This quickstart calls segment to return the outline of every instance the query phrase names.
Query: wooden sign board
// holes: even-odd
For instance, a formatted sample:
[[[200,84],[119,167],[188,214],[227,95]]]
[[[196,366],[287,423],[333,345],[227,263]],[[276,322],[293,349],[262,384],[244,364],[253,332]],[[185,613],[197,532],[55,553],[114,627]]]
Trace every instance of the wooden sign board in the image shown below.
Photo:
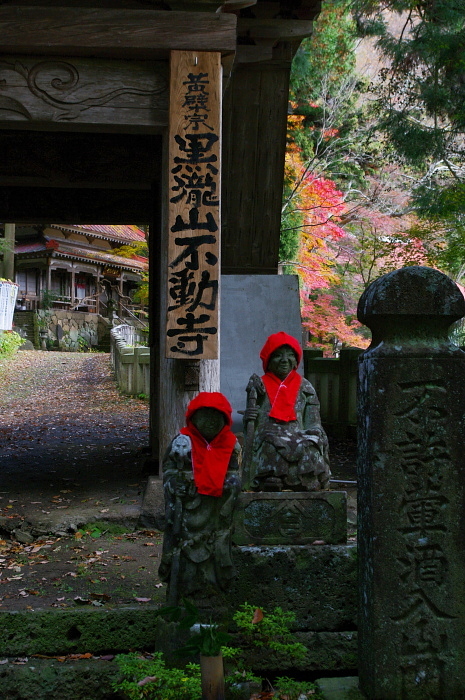
[[[216,359],[218,355],[220,247],[221,105],[221,54],[213,52],[172,51],[170,67],[169,165],[169,198],[168,291],[166,341],[166,356],[170,358],[191,359]]]

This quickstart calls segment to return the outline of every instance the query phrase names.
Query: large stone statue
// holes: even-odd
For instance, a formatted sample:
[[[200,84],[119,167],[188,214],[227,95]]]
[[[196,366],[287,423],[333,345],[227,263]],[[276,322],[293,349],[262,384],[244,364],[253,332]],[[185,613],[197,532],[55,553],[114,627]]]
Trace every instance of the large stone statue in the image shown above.
[[[250,378],[247,388],[247,406],[244,417],[244,487],[259,491],[314,491],[328,488],[330,474],[327,438],[321,424],[318,399],[312,384],[297,373],[296,369],[302,358],[302,350],[296,339],[282,331],[268,338],[260,354],[265,374],[261,377],[255,374]]]
[[[190,402],[186,414],[186,425],[172,441],[163,459],[163,475],[166,521],[161,562],[159,570],[160,579],[168,582],[168,602],[175,605],[182,596],[206,597],[226,589],[233,575],[231,548],[232,515],[241,487],[238,462],[240,455],[240,446],[230,428],[232,408],[223,394],[216,392],[202,392]]]

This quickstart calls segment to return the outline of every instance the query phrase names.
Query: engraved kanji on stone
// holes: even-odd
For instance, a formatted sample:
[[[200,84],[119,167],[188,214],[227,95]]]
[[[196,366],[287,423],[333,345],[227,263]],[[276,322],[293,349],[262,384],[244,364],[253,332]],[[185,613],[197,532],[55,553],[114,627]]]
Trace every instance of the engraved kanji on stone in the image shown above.
[[[446,573],[448,569],[447,559],[440,545],[436,544],[424,544],[420,545],[407,545],[405,555],[398,558],[403,570],[400,578],[405,583],[409,584],[412,593],[420,590],[423,591],[424,584],[433,583],[439,585],[444,582]]]
[[[444,649],[447,644],[447,637],[442,629],[438,630],[434,624],[430,616],[419,613],[414,613],[408,620],[408,624],[405,625],[406,630],[402,632],[401,650],[402,656],[415,656],[419,654],[436,654]]]
[[[447,416],[447,410],[444,406],[436,405],[436,401],[442,402],[448,393],[442,381],[437,380],[427,382],[401,382],[399,386],[403,393],[407,395],[409,399],[408,406],[394,414],[400,417],[407,417],[416,422],[420,421],[420,417],[424,419],[426,415],[437,420]]]
[[[422,497],[406,498],[402,501],[401,512],[403,526],[399,528],[400,531],[417,532],[421,535],[425,535],[430,531],[446,531],[443,512],[448,503],[448,499],[441,495],[431,495]]]

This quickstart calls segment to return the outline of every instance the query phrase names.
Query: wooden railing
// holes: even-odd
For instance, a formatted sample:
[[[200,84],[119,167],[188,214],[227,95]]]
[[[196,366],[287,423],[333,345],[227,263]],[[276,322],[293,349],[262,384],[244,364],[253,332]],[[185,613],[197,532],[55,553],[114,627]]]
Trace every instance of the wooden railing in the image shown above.
[[[112,328],[111,333],[111,360],[119,388],[122,393],[136,396],[142,394],[148,397],[150,393],[150,348],[137,346],[138,331],[132,326],[123,324]]]

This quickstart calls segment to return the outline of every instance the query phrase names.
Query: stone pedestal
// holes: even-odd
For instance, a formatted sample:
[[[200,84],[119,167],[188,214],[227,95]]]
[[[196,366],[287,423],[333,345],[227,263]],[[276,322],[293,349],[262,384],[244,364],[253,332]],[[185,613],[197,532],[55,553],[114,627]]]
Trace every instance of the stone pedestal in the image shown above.
[[[308,545],[316,541],[320,544],[344,544],[347,539],[347,505],[345,492],[317,491],[319,492],[280,492],[276,493],[258,492],[247,492],[240,495],[234,516],[235,528],[233,539],[234,544],[243,545]]]
[[[446,276],[428,268],[411,267],[398,270],[375,281],[366,291],[359,303],[359,317],[373,332],[373,345],[362,355],[359,367],[359,452],[358,501],[359,571],[359,673],[361,689],[370,700],[415,700],[465,698],[465,556],[465,444],[464,421],[465,397],[465,353],[448,342],[447,331],[451,323],[465,314],[465,302],[457,286]]]

